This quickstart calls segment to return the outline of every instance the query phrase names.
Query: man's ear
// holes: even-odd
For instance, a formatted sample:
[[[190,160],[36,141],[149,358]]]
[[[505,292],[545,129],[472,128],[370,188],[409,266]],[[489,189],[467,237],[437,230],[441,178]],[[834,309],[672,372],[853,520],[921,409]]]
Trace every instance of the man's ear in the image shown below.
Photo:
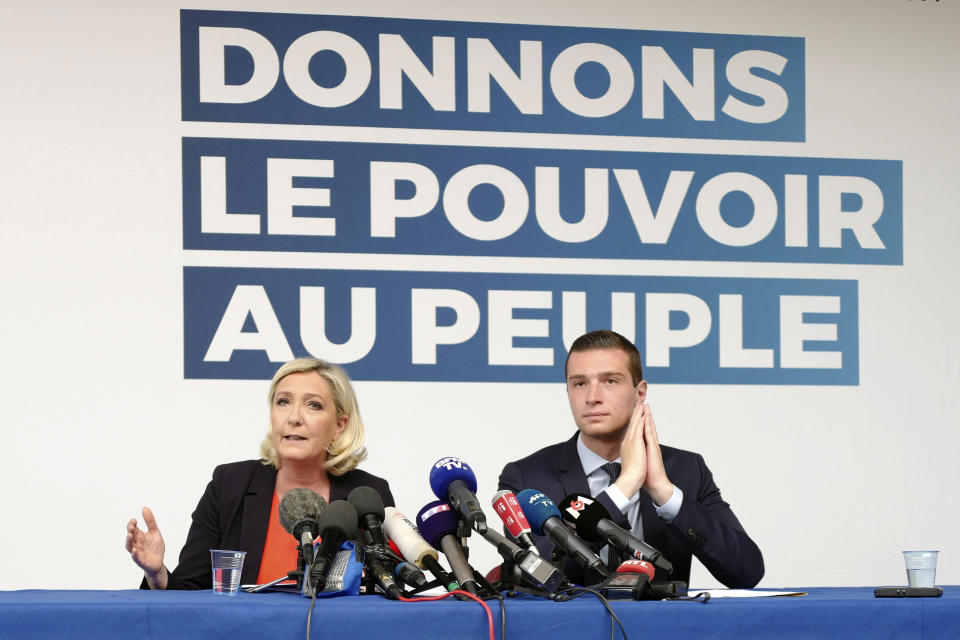
[[[645,400],[647,392],[647,384],[646,380],[641,380],[637,385],[636,390],[637,392],[638,402],[642,404]]]

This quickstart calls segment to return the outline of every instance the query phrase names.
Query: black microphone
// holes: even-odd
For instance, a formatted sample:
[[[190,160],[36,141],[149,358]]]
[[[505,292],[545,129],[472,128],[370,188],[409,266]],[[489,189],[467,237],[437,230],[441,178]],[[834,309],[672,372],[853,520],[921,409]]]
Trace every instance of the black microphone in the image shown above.
[[[407,585],[416,589],[422,587],[427,584],[427,580],[425,574],[413,564],[404,560],[396,564],[395,571],[395,576]]]
[[[424,506],[417,515],[417,525],[421,534],[430,545],[441,548],[445,555],[461,588],[470,593],[476,595],[478,588],[473,574],[473,570],[468,563],[461,547],[456,537],[459,519],[456,513],[449,504],[443,501],[434,501]]]
[[[630,532],[619,526],[610,519],[610,514],[600,502],[586,496],[571,494],[564,499],[561,513],[563,520],[574,527],[579,535],[591,542],[599,544],[605,543],[627,552],[635,558],[653,563],[655,567],[669,573],[673,570],[672,564],[657,550]]]
[[[315,550],[314,561],[310,571],[310,590],[322,591],[325,585],[330,566],[344,540],[355,537],[357,528],[358,517],[356,509],[348,502],[344,500],[337,500],[330,503],[318,519],[318,527],[320,531],[321,542]]]
[[[393,573],[388,569],[386,564],[370,553],[365,553],[364,564],[380,590],[389,600],[398,600],[403,593],[397,583]]]
[[[564,525],[559,511],[554,503],[544,494],[534,489],[526,489],[517,494],[517,498],[534,533],[547,536],[561,549],[584,567],[592,569],[605,578],[611,576],[602,561],[587,544]]]
[[[385,512],[385,507],[381,496],[377,490],[367,486],[360,486],[353,489],[346,499],[356,508],[359,519],[359,525],[365,534],[366,542],[371,545],[387,548],[387,540],[383,530],[383,523]]]
[[[319,531],[318,524],[318,519],[327,506],[326,502],[323,497],[308,488],[295,488],[289,490],[281,501],[278,508],[279,520],[284,529],[296,538],[302,550],[304,561],[310,565],[313,561],[313,541]]]
[[[368,546],[364,555],[364,563],[377,585],[387,598],[393,600],[399,599],[401,591],[385,559],[388,557],[389,550],[382,526],[384,515],[384,506],[382,498],[376,490],[370,487],[360,486],[352,490],[346,499],[358,512],[358,520]]]

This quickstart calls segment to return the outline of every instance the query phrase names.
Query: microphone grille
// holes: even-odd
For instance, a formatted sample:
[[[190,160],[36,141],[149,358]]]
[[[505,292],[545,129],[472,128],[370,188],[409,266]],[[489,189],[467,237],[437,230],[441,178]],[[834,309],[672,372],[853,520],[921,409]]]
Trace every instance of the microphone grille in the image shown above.
[[[385,509],[383,500],[378,491],[368,486],[358,486],[351,491],[347,499],[356,509],[360,517],[368,514],[372,514],[376,516],[378,520],[383,521],[385,514]]]
[[[459,458],[455,457],[445,457],[437,461],[431,469],[429,480],[432,490],[438,499],[444,500],[448,499],[448,489],[451,483],[457,480],[462,480],[471,492],[477,492],[477,479],[469,465]]]
[[[279,505],[278,510],[280,523],[287,532],[294,536],[294,529],[298,521],[306,519],[317,519],[326,506],[326,501],[318,494],[310,489],[302,488],[294,488],[287,492]]]
[[[459,517],[446,502],[438,500],[428,503],[418,513],[416,521],[421,535],[432,547],[439,548],[441,539],[447,535],[455,535],[457,530]]]
[[[565,497],[561,505],[563,507],[561,515],[564,521],[574,526],[578,535],[582,538],[595,543],[604,542],[603,537],[597,530],[600,519],[610,519],[610,514],[600,502],[591,498],[577,494],[572,494]]]
[[[340,529],[344,533],[346,538],[356,538],[358,519],[357,509],[351,504],[345,500],[337,500],[328,504],[318,521],[318,529],[322,532],[328,528],[332,527]]]
[[[551,499],[541,492],[534,489],[526,489],[517,494],[517,498],[523,512],[533,532],[539,535],[543,535],[543,526],[548,519],[552,517],[560,518],[561,514]]]

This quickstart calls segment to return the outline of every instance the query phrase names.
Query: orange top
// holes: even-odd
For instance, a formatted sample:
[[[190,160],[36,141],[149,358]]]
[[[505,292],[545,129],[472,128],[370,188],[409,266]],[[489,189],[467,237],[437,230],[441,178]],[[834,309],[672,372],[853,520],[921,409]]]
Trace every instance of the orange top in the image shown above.
[[[297,568],[297,540],[282,527],[279,517],[279,496],[274,491],[270,512],[270,518],[261,562],[257,579],[259,585],[276,579]]]

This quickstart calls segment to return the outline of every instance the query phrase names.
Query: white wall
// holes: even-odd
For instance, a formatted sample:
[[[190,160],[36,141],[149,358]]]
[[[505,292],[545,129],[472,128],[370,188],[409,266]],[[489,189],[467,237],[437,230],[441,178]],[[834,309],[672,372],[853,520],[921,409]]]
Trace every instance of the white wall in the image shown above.
[[[0,271],[2,282],[0,403],[7,446],[1,485],[0,588],[129,588],[139,583],[138,571],[123,551],[124,522],[148,504],[159,518],[173,566],[193,509],[215,464],[254,457],[267,424],[266,382],[183,380],[182,266],[212,263],[213,257],[181,250],[180,138],[197,130],[179,119],[179,2],[9,3],[0,10]],[[959,478],[954,458],[960,442],[960,334],[956,331],[959,218],[957,169],[960,51],[956,44],[960,5],[929,0],[767,1],[650,1],[519,3],[499,0],[477,3],[355,1],[322,3],[323,13],[790,36],[806,38],[807,139],[803,144],[597,137],[587,140],[516,134],[501,137],[511,145],[903,160],[904,266],[769,264],[764,274],[776,277],[845,278],[860,281],[860,385],[851,387],[659,385],[652,379],[649,397],[663,442],[703,452],[724,494],[765,555],[767,571],[761,587],[903,584],[901,549],[940,548],[939,584],[960,583],[960,516],[951,501]],[[502,463],[573,433],[562,384],[357,383],[368,433],[367,469],[390,479],[400,509],[410,514],[429,499],[428,466],[443,455],[461,455],[476,468],[482,499],[492,495]],[[535,269],[601,273],[754,276],[757,269],[733,263],[527,262]],[[407,258],[347,256],[286,257],[282,264],[405,267]],[[457,261],[451,269],[510,270],[517,260],[490,258]],[[262,2],[227,0],[192,3],[189,8],[263,10]],[[271,4],[270,11],[318,13],[317,3],[285,0]],[[395,139],[427,143],[439,137],[429,131],[400,131]],[[477,539],[473,556],[484,570],[496,561]],[[62,548],[64,570],[51,573],[46,553]],[[691,584],[710,587],[714,579],[696,565]],[[331,129],[334,140],[350,133]]]

